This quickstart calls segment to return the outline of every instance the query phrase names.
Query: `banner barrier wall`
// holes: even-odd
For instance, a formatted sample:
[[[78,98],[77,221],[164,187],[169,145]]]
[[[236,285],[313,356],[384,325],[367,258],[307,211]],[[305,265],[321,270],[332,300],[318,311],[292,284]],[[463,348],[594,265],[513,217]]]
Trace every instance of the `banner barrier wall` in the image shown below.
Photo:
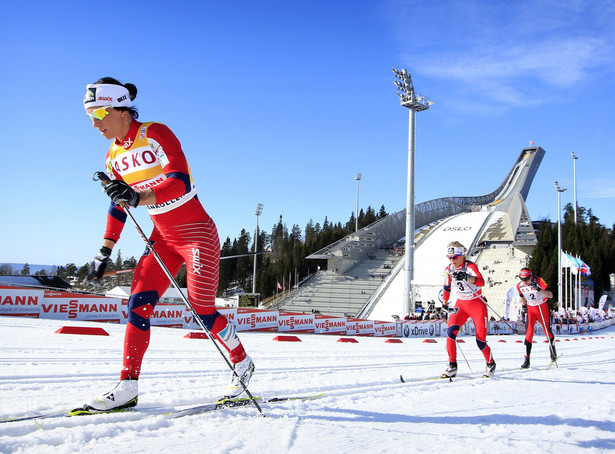
[[[346,324],[348,319],[344,318],[336,317],[319,314],[315,314],[315,334],[331,334],[346,335],[347,331]]]
[[[310,333],[315,333],[315,318],[314,314],[310,314],[289,312],[279,311],[278,320],[278,332]]]
[[[439,320],[411,320],[396,322],[365,320],[330,316],[317,313],[311,314],[243,307],[235,308],[217,308],[223,314],[236,326],[238,331],[263,331],[385,337],[437,337],[446,336],[446,322]],[[127,299],[88,294],[0,285],[0,316],[18,316],[59,320],[71,320],[105,322],[125,324],[128,318]],[[199,326],[195,321],[190,310],[183,304],[158,303],[150,320],[152,326],[168,327],[198,330]],[[608,319],[599,322],[567,325],[553,324],[554,334],[590,334],[595,331],[615,324],[615,319]],[[488,334],[513,334],[512,326],[518,328],[518,333],[525,333],[525,325],[521,323],[496,321],[489,323]],[[460,329],[459,336],[474,336],[475,332],[473,322],[469,321]],[[544,335],[541,325],[537,323],[535,329],[535,335]]]

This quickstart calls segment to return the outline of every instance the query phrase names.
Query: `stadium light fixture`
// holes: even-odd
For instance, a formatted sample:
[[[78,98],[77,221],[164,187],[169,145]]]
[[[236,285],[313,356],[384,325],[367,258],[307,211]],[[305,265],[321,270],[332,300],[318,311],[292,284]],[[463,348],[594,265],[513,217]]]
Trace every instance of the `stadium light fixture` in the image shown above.
[[[557,218],[558,228],[558,298],[559,302],[558,307],[561,306],[562,298],[562,274],[561,259],[562,249],[561,226],[561,193],[567,190],[564,188],[560,188],[557,180],[553,181],[558,194],[558,209],[557,213],[558,219]]]
[[[362,177],[362,173],[358,173],[355,179],[357,182],[357,193],[356,202],[355,223],[355,232],[358,231],[358,226],[359,206],[359,183]]]
[[[254,251],[253,274],[253,279],[252,293],[256,293],[256,274],[257,260],[258,228],[258,223],[259,217],[262,213],[263,205],[264,204],[258,203],[255,213],[256,217],[256,226],[254,244]]]
[[[416,112],[427,110],[434,103],[424,96],[417,94],[414,88],[411,76],[406,69],[398,70],[392,68],[396,80],[397,94],[401,105],[409,109],[408,163],[406,217],[405,242],[405,270],[404,293],[404,303],[403,307],[406,314],[409,314],[411,308],[415,310],[414,306],[412,285],[414,266],[414,243],[415,221],[415,151],[416,131],[415,127],[416,119]]]

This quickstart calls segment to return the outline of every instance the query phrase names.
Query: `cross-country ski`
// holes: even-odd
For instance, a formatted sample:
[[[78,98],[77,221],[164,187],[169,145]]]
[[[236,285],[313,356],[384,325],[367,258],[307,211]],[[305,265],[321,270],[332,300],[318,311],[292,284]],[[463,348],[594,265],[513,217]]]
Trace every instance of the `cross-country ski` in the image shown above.
[[[15,423],[25,421],[64,418],[108,415],[119,413],[136,413],[144,417],[162,416],[169,419],[173,419],[193,415],[243,407],[251,405],[252,403],[250,398],[234,398],[232,399],[223,399],[210,403],[180,408],[174,407],[165,407],[139,408],[133,407],[120,409],[116,409],[104,412],[90,412],[79,409],[59,413],[39,414],[21,417],[0,419],[0,423]],[[315,400],[325,396],[321,393],[312,395],[298,396],[266,397],[268,398],[254,397],[261,405],[268,405],[286,402]]]

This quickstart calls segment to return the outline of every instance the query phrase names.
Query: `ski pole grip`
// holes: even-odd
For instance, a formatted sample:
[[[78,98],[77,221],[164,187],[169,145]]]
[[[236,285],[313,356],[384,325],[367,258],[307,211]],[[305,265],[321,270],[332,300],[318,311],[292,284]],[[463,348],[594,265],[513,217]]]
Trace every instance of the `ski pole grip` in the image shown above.
[[[102,171],[97,171],[93,173],[92,179],[95,181],[100,181],[103,187],[110,183],[110,181],[111,181],[106,173]],[[126,202],[120,202],[119,205],[123,208],[127,207],[126,206]]]
[[[109,183],[111,181],[110,180],[106,173],[102,171],[97,171],[93,173],[92,179],[95,181],[100,181],[103,186]]]

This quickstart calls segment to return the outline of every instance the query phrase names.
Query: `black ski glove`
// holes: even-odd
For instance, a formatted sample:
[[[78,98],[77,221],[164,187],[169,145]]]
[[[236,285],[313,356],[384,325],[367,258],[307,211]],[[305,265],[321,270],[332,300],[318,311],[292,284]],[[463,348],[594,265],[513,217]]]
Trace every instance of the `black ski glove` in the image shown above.
[[[110,248],[103,246],[98,253],[97,253],[93,262],[93,272],[87,275],[87,280],[100,279],[103,277],[105,269],[110,260],[110,256],[112,251]]]
[[[119,205],[123,202],[133,207],[137,207],[140,200],[139,194],[135,191],[125,182],[120,180],[112,180],[103,187],[104,192],[116,203]]]
[[[470,275],[464,271],[455,271],[451,273],[451,276],[456,280],[465,281],[471,277],[471,275]]]

